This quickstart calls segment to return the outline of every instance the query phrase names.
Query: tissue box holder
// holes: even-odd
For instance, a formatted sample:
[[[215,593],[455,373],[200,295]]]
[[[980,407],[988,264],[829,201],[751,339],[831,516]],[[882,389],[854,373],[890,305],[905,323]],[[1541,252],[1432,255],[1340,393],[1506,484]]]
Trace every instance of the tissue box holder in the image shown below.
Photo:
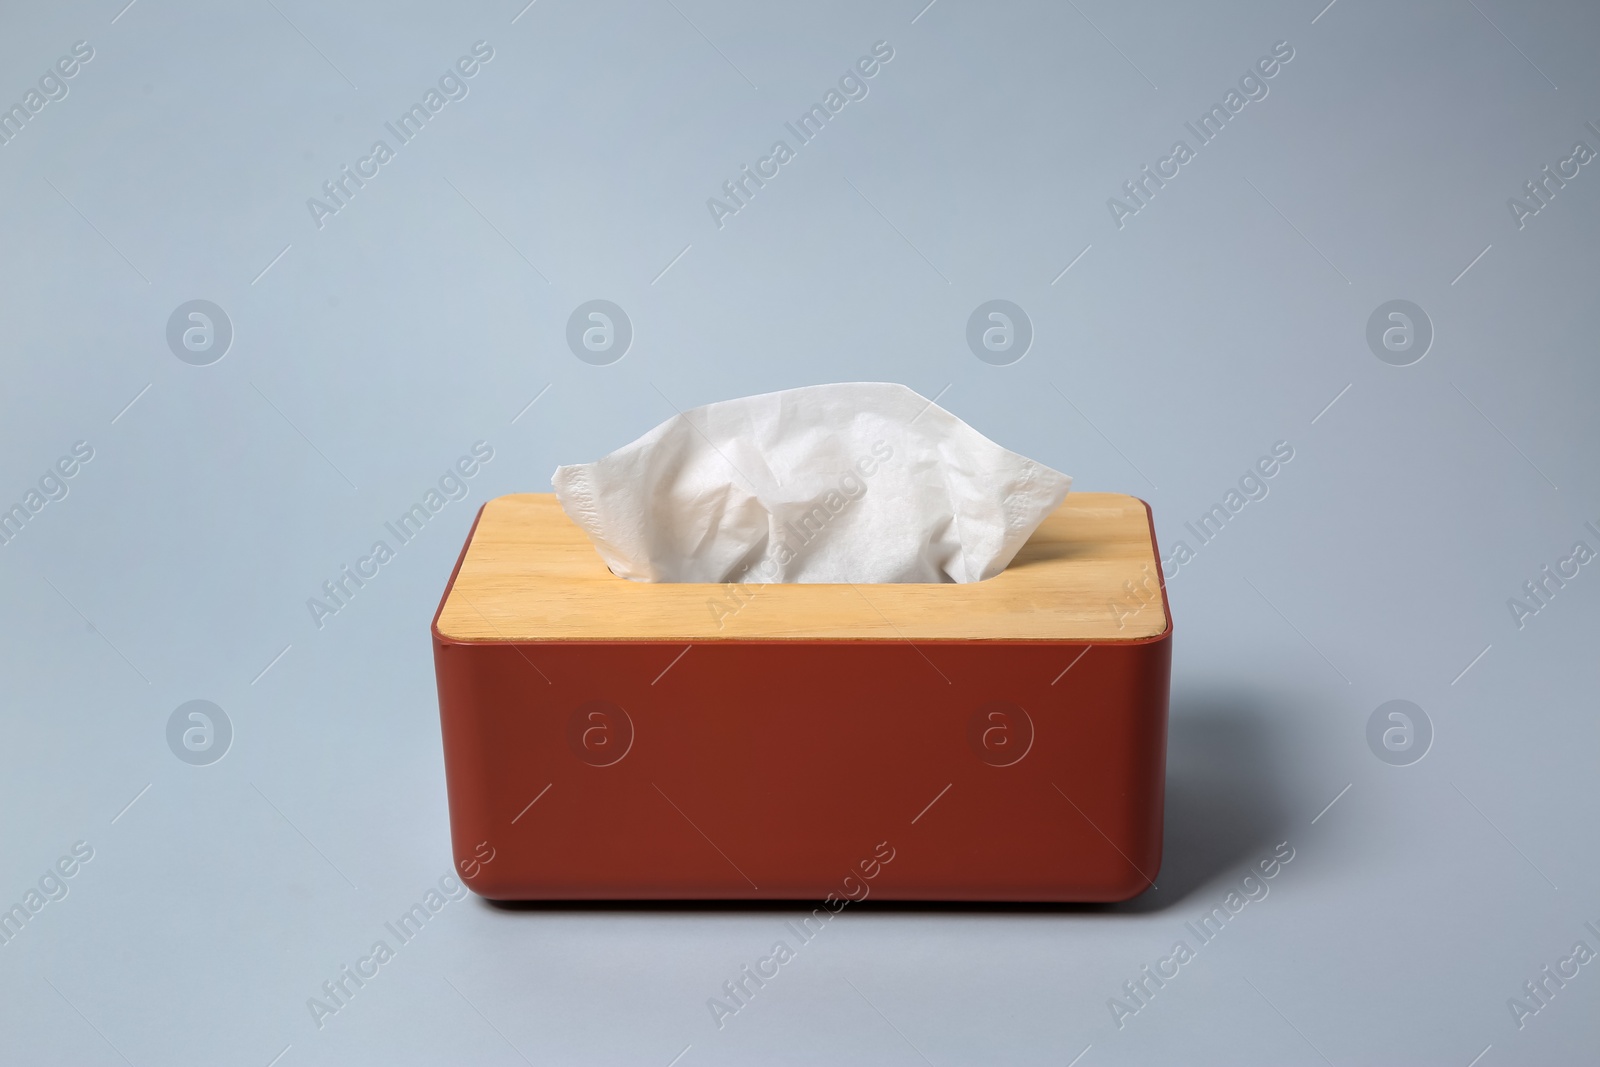
[[[614,576],[550,493],[501,496],[480,509],[432,626],[454,859],[464,883],[491,900],[805,899],[835,910],[852,900],[1103,902],[1128,899],[1154,883],[1161,858],[1171,622],[1148,505],[1123,494],[1072,493],[998,577],[973,584],[739,585],[636,583]]]

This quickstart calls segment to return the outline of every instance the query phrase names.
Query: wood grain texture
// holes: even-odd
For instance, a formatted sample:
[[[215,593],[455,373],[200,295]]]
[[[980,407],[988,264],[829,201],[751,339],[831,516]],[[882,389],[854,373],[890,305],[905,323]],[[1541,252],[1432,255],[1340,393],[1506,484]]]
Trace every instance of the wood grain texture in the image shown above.
[[[1161,635],[1169,625],[1159,586],[1160,571],[1145,504],[1122,494],[1071,493],[1058,511],[1045,520],[1004,573],[984,582],[960,584],[801,584],[735,585],[632,582],[612,574],[579,528],[562,512],[554,494],[515,494],[496,498],[486,505],[435,624],[440,637],[461,641],[673,641],[696,642],[769,640],[1052,641],[1133,641]]]

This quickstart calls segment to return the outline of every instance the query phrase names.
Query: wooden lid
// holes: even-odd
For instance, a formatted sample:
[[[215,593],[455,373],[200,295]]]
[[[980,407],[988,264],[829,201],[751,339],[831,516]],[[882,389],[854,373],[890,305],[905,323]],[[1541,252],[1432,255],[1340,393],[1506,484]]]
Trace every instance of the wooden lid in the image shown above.
[[[1160,636],[1169,626],[1147,507],[1139,499],[1121,494],[1070,493],[1061,508],[1044,521],[1004,573],[984,582],[957,584],[799,584],[737,585],[633,582],[613,575],[580,529],[562,511],[554,494],[513,494],[486,503],[434,625],[437,635],[448,640],[489,642],[801,640],[966,640],[1134,641]]]

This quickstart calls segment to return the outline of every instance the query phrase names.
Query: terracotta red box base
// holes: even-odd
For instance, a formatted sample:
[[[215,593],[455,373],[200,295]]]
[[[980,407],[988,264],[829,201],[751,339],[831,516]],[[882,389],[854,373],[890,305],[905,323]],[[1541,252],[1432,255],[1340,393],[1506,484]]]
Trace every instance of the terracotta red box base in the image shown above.
[[[1171,625],[1147,506],[1127,496],[1072,493],[1000,577],[971,585],[759,587],[639,584],[614,577],[548,494],[491,500],[480,514],[433,623],[454,858],[467,886],[493,899],[864,899],[971,901],[1117,901],[1152,885],[1160,863]]]

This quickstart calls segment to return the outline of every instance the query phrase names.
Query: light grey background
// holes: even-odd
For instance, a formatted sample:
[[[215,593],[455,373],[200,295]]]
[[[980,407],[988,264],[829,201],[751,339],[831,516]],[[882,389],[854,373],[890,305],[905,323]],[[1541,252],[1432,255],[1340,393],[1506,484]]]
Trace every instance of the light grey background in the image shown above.
[[[733,4],[715,0],[358,4],[9,3],[0,26],[0,103],[10,106],[81,39],[95,55],[0,153],[4,387],[0,399],[0,505],[10,507],[78,440],[95,455],[0,553],[5,742],[0,752],[0,903],[10,906],[79,840],[95,854],[0,952],[0,1058],[9,1063],[970,1063],[1548,1063],[1592,1061],[1600,1035],[1600,963],[1590,963],[1519,1029],[1506,1001],[1600,925],[1594,762],[1600,565],[1587,565],[1520,628],[1506,602],[1600,524],[1595,363],[1600,164],[1587,165],[1519,230],[1506,201],[1583,141],[1600,150],[1600,12],[1579,0],[1184,4]],[[1078,489],[1134,492],[1151,502],[1165,552],[1279,440],[1295,459],[1169,582],[1175,634],[1166,860],[1156,889],[1126,906],[1040,909],[852,907],[720,1031],[705,1002],[780,937],[791,908],[496,909],[474,898],[451,904],[319,1030],[305,1003],[450,868],[428,622],[477,505],[624,444],[679,406],[840,379],[904,381],[1005,445],[1075,475]],[[495,458],[339,615],[316,627],[305,604],[480,439]],[[705,203],[881,39],[895,56],[817,139],[719,230]],[[480,39],[495,57],[320,230],[305,204]],[[1280,40],[1295,57],[1147,206],[1117,228],[1106,205]],[[1296,859],[1120,1030],[1107,1003],[1281,841]],[[233,322],[232,349],[210,367],[182,363],[165,343],[168,315],[192,299],[214,300]],[[595,367],[566,349],[567,316],[593,298],[624,307],[636,333],[625,359]],[[1025,359],[993,367],[967,349],[966,317],[991,298],[1021,305],[1036,333]],[[1420,363],[1390,367],[1367,348],[1367,317],[1391,298],[1420,304],[1436,333]],[[1392,698],[1419,704],[1436,733],[1425,759],[1396,768],[1368,750],[1367,718]],[[234,727],[224,759],[193,767],[167,748],[168,716],[194,698],[216,702]]]

